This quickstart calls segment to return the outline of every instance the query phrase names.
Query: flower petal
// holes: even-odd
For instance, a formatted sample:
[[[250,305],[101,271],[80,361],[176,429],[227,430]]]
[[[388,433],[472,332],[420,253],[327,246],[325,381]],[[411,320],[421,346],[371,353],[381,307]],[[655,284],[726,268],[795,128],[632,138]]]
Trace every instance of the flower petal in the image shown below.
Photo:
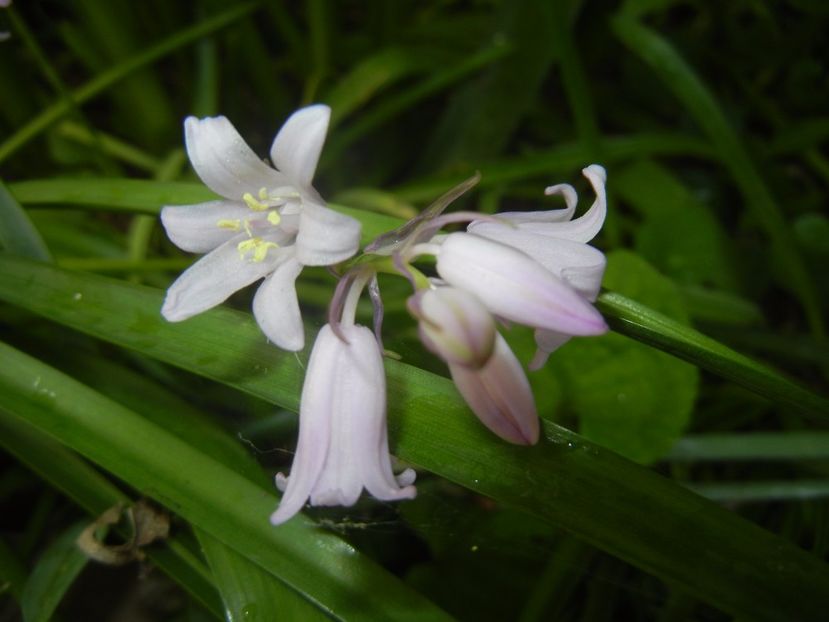
[[[409,309],[419,320],[419,331],[421,340],[428,349],[439,356],[445,361],[480,369],[489,359],[494,349],[496,331],[494,319],[487,309],[473,294],[454,287],[438,287],[434,289],[422,290],[410,298],[408,302]]]
[[[190,116],[185,121],[185,139],[187,152],[193,167],[201,179],[211,190],[228,199],[240,201],[245,193],[257,194],[260,188],[273,188],[287,185],[285,177],[267,165],[248,146],[227,118],[222,116],[200,119]]]
[[[338,263],[353,256],[359,247],[361,225],[359,221],[323,206],[312,203],[305,203],[300,216],[299,229],[296,241],[296,255],[298,260],[305,265],[316,266],[324,266]]]
[[[573,335],[603,334],[608,329],[601,315],[582,295],[526,254],[509,246],[470,233],[452,233],[444,240],[437,255],[437,272],[446,282],[476,295],[492,313],[505,319],[537,328],[560,331]]]
[[[332,395],[333,412],[331,417],[332,439],[324,469],[311,495],[312,505],[353,505],[359,497],[368,476],[382,479],[381,475],[370,472],[373,465],[378,463],[381,449],[378,440],[385,426],[386,398],[385,376],[379,348],[372,332],[364,326],[341,325],[340,330],[348,343],[340,342],[336,354],[336,376],[331,376],[328,390]]]
[[[230,201],[221,200],[192,205],[164,206],[161,212],[161,220],[167,235],[174,244],[183,250],[196,253],[206,253],[238,234],[238,230],[228,226],[223,227],[218,224],[222,221],[239,223],[250,216],[250,211],[246,206]]]
[[[340,360],[338,354],[343,344],[328,325],[324,325],[320,331],[311,353],[301,396],[299,437],[290,475],[286,485],[284,476],[277,481],[278,488],[284,486],[284,493],[277,509],[270,517],[271,524],[281,524],[297,513],[305,504],[317,483],[325,465],[330,446],[334,441],[331,428],[337,396],[331,391],[331,379],[336,377]]]
[[[291,115],[277,134],[271,148],[270,155],[274,166],[288,177],[293,184],[301,188],[310,187],[328,128],[331,110],[328,106],[319,104],[299,109]]]
[[[269,273],[279,261],[279,251],[269,252],[262,262],[253,262],[239,257],[238,243],[246,239],[247,235],[243,233],[232,238],[205,256],[185,271],[169,288],[161,311],[166,320],[173,322],[181,321],[215,306],[222,302],[235,292]]]
[[[269,275],[258,289],[253,300],[253,312],[258,324],[268,339],[281,349],[292,351],[300,351],[304,346],[304,330],[295,287],[295,281],[303,267],[286,249],[284,261]]]
[[[479,370],[472,370],[461,365],[449,364],[450,372],[457,387],[470,407],[484,424],[497,435],[511,443],[525,445],[536,444],[539,436],[539,423],[532,391],[521,365],[500,333],[496,339],[495,350],[489,362]]]
[[[566,281],[589,300],[595,301],[600,289],[606,265],[606,258],[602,252],[586,244],[566,239],[557,239],[509,226],[494,224],[490,226],[475,229],[474,234],[490,239],[520,250],[534,259],[552,273]]]
[[[566,209],[505,212],[498,213],[494,216],[515,225],[526,223],[552,223],[568,221],[573,217],[577,203],[577,194],[574,188],[568,184],[558,184],[545,189],[545,195],[560,195],[565,199]],[[492,224],[498,225],[489,221],[474,221],[468,226],[468,231],[478,233],[478,227],[485,228]]]
[[[597,197],[586,213],[579,218],[565,222],[555,223],[521,223],[517,227],[555,238],[562,238],[585,243],[593,239],[598,233],[603,225],[607,212],[605,185],[606,181],[606,171],[602,166],[593,164],[581,171],[591,184]]]

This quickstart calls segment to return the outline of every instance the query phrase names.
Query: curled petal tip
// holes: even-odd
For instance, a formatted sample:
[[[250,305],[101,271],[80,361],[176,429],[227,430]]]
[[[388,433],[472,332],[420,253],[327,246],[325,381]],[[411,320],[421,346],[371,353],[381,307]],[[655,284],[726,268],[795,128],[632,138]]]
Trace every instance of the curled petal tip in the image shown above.
[[[587,167],[583,169],[582,173],[588,178],[592,175],[598,177],[604,185],[607,180],[607,174],[606,169],[602,166],[598,164],[592,164]]]

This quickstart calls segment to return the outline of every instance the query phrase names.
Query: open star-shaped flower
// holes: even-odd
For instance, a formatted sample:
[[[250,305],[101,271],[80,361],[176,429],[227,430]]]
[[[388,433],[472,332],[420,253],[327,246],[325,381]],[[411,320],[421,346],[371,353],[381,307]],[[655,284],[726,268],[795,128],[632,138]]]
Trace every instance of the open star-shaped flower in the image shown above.
[[[283,349],[295,351],[304,347],[304,333],[294,283],[304,265],[319,266],[335,264],[352,256],[359,247],[360,223],[329,208],[311,184],[328,127],[330,109],[322,104],[297,110],[286,122],[274,139],[270,152],[273,168],[256,156],[226,117],[201,118],[189,117],[184,121],[187,152],[194,169],[204,183],[223,199],[194,205],[164,207],[160,216],[170,240],[185,251],[207,254],[182,274],[169,288],[161,314],[169,321],[182,321],[221,303],[237,290],[265,277],[254,298],[253,311],[258,324],[269,339]]]

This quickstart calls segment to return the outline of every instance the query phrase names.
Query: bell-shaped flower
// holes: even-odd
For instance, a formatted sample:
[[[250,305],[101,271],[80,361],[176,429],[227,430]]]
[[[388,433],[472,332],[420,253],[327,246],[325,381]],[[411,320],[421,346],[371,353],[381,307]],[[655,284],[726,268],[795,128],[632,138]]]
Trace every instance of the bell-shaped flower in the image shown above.
[[[566,209],[531,212],[509,212],[496,214],[497,218],[507,223],[501,224],[490,219],[471,222],[468,228],[469,232],[507,245],[520,250],[534,259],[557,276],[566,281],[591,301],[595,301],[600,289],[606,263],[604,253],[586,244],[601,230],[606,216],[605,169],[598,165],[591,165],[582,171],[591,184],[597,196],[589,210],[580,218],[572,219],[577,202],[576,192],[571,186],[564,184],[548,187],[545,194],[562,194],[566,204]]]
[[[534,259],[548,270],[569,284],[590,302],[595,301],[600,289],[606,265],[606,258],[602,252],[586,244],[596,236],[603,225],[606,215],[606,170],[598,165],[591,165],[583,170],[584,175],[593,187],[596,197],[588,211],[580,218],[572,219],[578,200],[575,190],[567,184],[552,185],[545,190],[546,195],[562,195],[566,205],[565,209],[530,212],[510,212],[497,214],[498,218],[507,222],[502,224],[488,220],[474,221],[468,228],[469,232],[507,245],[520,250]],[[565,330],[539,328],[536,332],[537,352],[530,364],[532,370],[542,366],[553,351],[568,341],[574,333]]]
[[[572,335],[593,335],[605,333],[607,327],[601,315],[584,296],[527,254],[506,244],[468,233],[452,233],[442,240],[437,253],[437,273],[449,284],[472,293],[494,314],[504,319],[537,328],[562,332]]]
[[[286,122],[273,141],[270,153],[273,168],[257,157],[226,117],[200,118],[190,117],[185,120],[185,136],[187,152],[195,171],[208,187],[223,198],[202,204],[164,207],[161,217],[169,239],[185,251],[207,254],[182,274],[168,290],[161,314],[170,321],[181,321],[221,303],[236,291],[264,277],[253,303],[254,314],[265,335],[278,346],[288,350],[303,349],[304,336],[294,283],[303,265],[322,266],[341,262],[354,254],[359,246],[360,225],[358,221],[329,209],[311,184],[328,127],[330,109],[322,104],[299,109]]]
[[[376,498],[387,501],[413,498],[417,492],[414,486],[415,472],[409,469],[394,477],[388,447],[386,420],[386,388],[382,356],[373,332],[364,326],[340,324],[339,329],[344,342],[327,323],[320,331],[311,353],[301,396],[299,438],[290,478],[278,473],[276,480],[277,487],[284,492],[278,508],[270,518],[275,526],[291,518],[310,500],[311,505],[322,506],[334,505],[351,506],[356,502],[364,488]]]
[[[494,351],[483,368],[475,369],[456,363],[449,362],[450,372],[455,384],[469,406],[482,422],[493,432],[502,438],[515,444],[532,445],[538,441],[539,433],[539,423],[534,399],[531,388],[520,363],[502,336],[496,333]]]
[[[446,286],[440,286],[432,289],[420,290],[408,300],[408,309],[419,321],[419,333],[421,340],[428,349],[449,363],[453,363],[476,369],[486,364],[494,351],[496,331],[494,317],[473,294],[457,288]]]

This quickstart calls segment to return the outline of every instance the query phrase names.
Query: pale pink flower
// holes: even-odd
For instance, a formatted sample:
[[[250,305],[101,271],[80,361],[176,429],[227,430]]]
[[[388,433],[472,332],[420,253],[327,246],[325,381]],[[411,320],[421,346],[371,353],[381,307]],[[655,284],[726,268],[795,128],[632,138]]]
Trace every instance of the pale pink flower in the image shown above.
[[[560,194],[565,199],[566,209],[532,212],[509,212],[496,215],[506,223],[501,224],[488,220],[473,221],[468,228],[469,232],[512,247],[530,256],[550,272],[566,282],[588,301],[595,301],[599,292],[606,265],[604,253],[586,244],[598,234],[606,217],[605,168],[594,164],[584,169],[583,173],[593,187],[596,197],[592,205],[584,215],[576,219],[572,219],[577,203],[577,194],[571,186],[563,184],[548,187],[544,192],[549,195]],[[537,369],[544,364],[551,353],[578,333],[563,328],[539,327],[536,331],[537,352],[530,364],[530,369]]]
[[[340,325],[338,329],[345,341],[327,323],[320,331],[311,353],[301,397],[299,439],[290,477],[278,473],[275,485],[284,492],[278,508],[271,517],[271,523],[277,525],[291,518],[310,500],[311,505],[322,506],[334,505],[351,506],[356,502],[364,488],[376,498],[387,501],[415,498],[414,471],[408,468],[395,478],[392,469],[388,447],[386,420],[386,389],[382,356],[374,335],[368,328],[350,323]]]

